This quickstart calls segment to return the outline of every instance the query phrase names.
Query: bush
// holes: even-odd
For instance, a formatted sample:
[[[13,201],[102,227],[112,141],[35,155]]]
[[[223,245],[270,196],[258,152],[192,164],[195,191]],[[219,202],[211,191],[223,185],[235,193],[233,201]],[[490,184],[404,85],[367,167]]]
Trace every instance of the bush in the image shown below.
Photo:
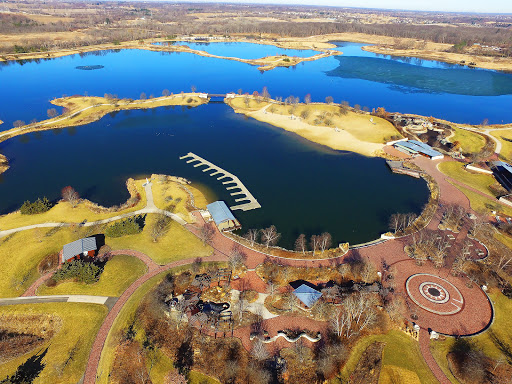
[[[32,203],[32,202],[28,201],[28,200],[24,202],[20,209],[21,214],[36,214],[43,213],[49,210],[52,206],[52,205],[46,197],[43,197],[43,199],[38,198],[37,200]]]
[[[73,260],[73,261],[64,263],[62,268],[55,272],[52,278],[54,280],[57,282],[70,279],[73,279],[78,282],[82,282],[87,284],[91,284],[97,281],[103,269],[92,263],[81,261],[83,260]]]
[[[141,232],[143,227],[140,216],[132,217],[125,219],[119,221],[108,227],[105,231],[105,235],[109,237],[121,237],[121,236],[137,234]]]

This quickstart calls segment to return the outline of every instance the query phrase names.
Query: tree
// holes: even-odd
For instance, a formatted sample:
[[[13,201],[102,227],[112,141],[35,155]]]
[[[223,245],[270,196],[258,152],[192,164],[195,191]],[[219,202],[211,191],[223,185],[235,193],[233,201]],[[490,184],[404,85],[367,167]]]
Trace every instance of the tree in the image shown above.
[[[231,268],[233,271],[240,268],[244,265],[245,260],[247,259],[247,255],[245,254],[243,246],[237,243],[234,243],[231,249],[229,257],[229,264]]]
[[[266,349],[259,337],[255,337],[257,338],[255,339],[251,350],[251,354],[256,360],[261,361],[266,360],[269,356],[269,354]]]
[[[143,91],[140,95],[140,99],[143,100],[145,100],[147,97],[145,93]]]
[[[268,88],[265,86],[264,86],[261,94],[263,98],[267,100],[270,99],[270,95],[268,91]]]
[[[201,228],[200,233],[200,237],[203,241],[203,245],[205,245],[210,242],[211,242],[215,234],[215,229],[212,223],[205,223]]]
[[[76,192],[71,186],[67,186],[62,189],[61,193],[63,200],[68,202],[73,206],[71,207],[76,207],[80,199],[78,192]]]
[[[167,97],[165,96],[169,96],[170,92],[168,89],[164,89],[162,92],[162,96]]]
[[[168,230],[172,220],[168,217],[164,215],[158,215],[157,219],[152,226],[150,235],[153,241],[153,242],[157,242],[159,238],[163,236]]]
[[[15,128],[19,128],[25,125],[25,122],[21,120],[18,120],[14,121],[13,125]]]
[[[304,120],[306,120],[309,116],[310,114],[308,110],[303,110],[302,112],[301,110],[300,117]]]
[[[322,253],[323,254],[325,250],[329,248],[332,244],[332,237],[330,233],[326,232],[325,232],[320,235],[320,241],[319,246]]]
[[[295,243],[295,250],[302,253],[304,255],[307,250],[307,242],[306,237],[304,234],[300,234],[296,240]]]
[[[196,86],[194,85],[192,85],[191,88],[192,93],[195,93],[196,91]]]
[[[47,110],[47,116],[50,118],[55,118],[58,114],[56,109],[55,108],[51,108]]]
[[[310,244],[311,249],[313,252],[313,256],[315,256],[317,250],[319,249],[321,241],[321,236],[316,235],[312,235],[311,237]]]
[[[245,239],[249,241],[251,247],[253,247],[256,242],[258,241],[259,235],[260,234],[258,230],[254,229],[249,229],[247,233],[243,236]]]
[[[327,96],[325,99],[326,103],[331,104],[333,103],[333,97],[331,96]]]
[[[273,225],[272,225],[269,227],[261,230],[262,241],[263,241],[266,247],[267,248],[272,245],[276,244],[281,235],[277,231],[275,226]]]
[[[304,98],[304,103],[307,104],[311,103],[311,94],[307,94]]]

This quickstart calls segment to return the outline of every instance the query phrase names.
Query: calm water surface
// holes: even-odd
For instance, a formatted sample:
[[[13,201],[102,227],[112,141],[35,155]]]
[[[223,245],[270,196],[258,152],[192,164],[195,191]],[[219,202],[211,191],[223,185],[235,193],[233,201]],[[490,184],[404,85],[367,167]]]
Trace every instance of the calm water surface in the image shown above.
[[[237,175],[263,205],[262,209],[237,214],[245,228],[260,228],[274,223],[283,234],[282,245],[290,246],[297,234],[304,232],[309,235],[327,230],[333,233],[336,242],[347,241],[354,243],[371,240],[387,229],[388,216],[395,212],[419,211],[429,195],[424,181],[391,174],[382,159],[372,159],[315,145],[293,134],[235,114],[224,104],[212,104],[194,109],[163,108],[114,114],[87,126],[27,135],[0,144],[0,151],[9,157],[12,168],[0,177],[0,212],[5,213],[17,208],[23,201],[45,195],[55,200],[63,186],[72,185],[84,196],[105,205],[121,203],[127,196],[124,186],[125,178],[156,173],[179,175],[206,186],[230,205],[235,204],[221,184],[177,158],[191,151]],[[361,44],[339,43],[339,48],[346,54],[305,63],[293,68],[280,68],[260,74],[256,67],[233,61],[203,57],[186,53],[167,53],[133,50],[98,52],[54,59],[4,64],[0,66],[0,119],[5,121],[4,129],[10,128],[15,120],[45,119],[51,98],[76,94],[102,95],[108,93],[124,97],[138,98],[141,92],[158,96],[165,89],[178,93],[195,85],[199,91],[218,93],[236,91],[253,92],[267,86],[273,97],[294,95],[302,98],[310,92],[314,101],[323,101],[329,94],[338,102],[343,100],[371,108],[383,106],[388,110],[437,116],[454,121],[477,123],[486,118],[495,123],[509,121],[512,99],[512,75],[498,72],[472,69],[430,61],[382,56],[360,50]],[[261,57],[283,51],[271,46],[217,43],[199,47],[217,54]],[[101,65],[102,69],[86,71],[75,67]]]

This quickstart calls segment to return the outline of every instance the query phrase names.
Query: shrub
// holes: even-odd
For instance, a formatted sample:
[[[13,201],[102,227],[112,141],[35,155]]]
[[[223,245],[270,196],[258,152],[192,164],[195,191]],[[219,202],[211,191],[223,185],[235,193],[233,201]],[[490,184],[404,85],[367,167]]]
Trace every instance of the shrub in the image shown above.
[[[61,269],[55,272],[52,278],[54,280],[57,282],[70,279],[73,279],[78,282],[82,282],[88,284],[93,283],[97,281],[102,271],[100,267],[92,263],[81,261],[83,260],[73,260],[73,261],[64,263]]]
[[[132,217],[125,219],[119,221],[108,227],[105,231],[105,235],[109,237],[118,237],[140,233],[142,230],[143,226],[141,223],[141,217],[140,216],[136,217]]]
[[[21,214],[37,214],[45,212],[49,210],[52,206],[52,205],[46,197],[43,197],[43,199],[38,198],[36,201],[32,202],[28,201],[28,200],[24,202],[20,209]]]
[[[288,58],[284,58],[283,61],[286,62],[290,62],[290,59]]]

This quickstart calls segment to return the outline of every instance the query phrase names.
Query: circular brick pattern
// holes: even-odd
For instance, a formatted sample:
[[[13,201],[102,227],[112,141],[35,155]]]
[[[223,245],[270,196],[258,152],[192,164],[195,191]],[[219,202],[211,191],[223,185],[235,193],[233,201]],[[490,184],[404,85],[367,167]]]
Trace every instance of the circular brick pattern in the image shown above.
[[[406,284],[407,294],[413,302],[421,308],[429,312],[439,315],[452,315],[461,311],[464,306],[464,299],[457,287],[448,281],[437,276],[429,274],[420,273],[412,275],[407,279]]]

